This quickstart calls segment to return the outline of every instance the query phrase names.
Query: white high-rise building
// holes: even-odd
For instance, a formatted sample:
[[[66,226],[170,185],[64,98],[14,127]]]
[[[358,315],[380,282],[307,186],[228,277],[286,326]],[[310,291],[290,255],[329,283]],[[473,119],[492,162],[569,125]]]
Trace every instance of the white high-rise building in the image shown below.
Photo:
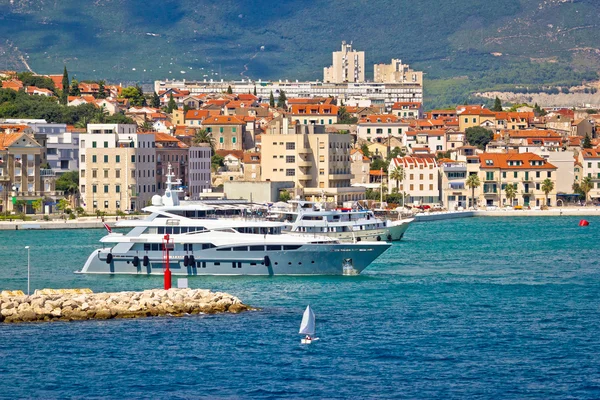
[[[361,83],[365,81],[365,53],[362,51],[356,51],[352,49],[352,43],[348,44],[342,40],[341,51],[333,52],[333,62],[332,66],[324,68],[324,82],[329,83],[344,83],[348,82],[357,83]]]

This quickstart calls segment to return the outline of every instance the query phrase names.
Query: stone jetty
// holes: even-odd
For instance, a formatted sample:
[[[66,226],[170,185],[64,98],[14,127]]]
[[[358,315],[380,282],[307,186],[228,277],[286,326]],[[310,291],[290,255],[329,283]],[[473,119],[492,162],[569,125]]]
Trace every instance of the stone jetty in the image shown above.
[[[29,296],[20,293],[8,292],[0,292],[0,322],[9,323],[47,321],[99,320],[117,318],[135,318],[166,315],[179,316],[187,314],[210,314],[226,312],[237,313],[252,309],[230,294],[202,289],[171,289],[167,290],[157,289],[138,292],[93,293],[89,290],[51,290],[45,289],[36,291],[33,295]]]

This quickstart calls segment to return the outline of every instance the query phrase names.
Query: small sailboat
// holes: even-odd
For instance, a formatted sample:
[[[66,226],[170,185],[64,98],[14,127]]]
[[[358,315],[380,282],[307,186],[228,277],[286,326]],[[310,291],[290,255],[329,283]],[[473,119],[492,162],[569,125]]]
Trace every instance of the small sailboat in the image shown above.
[[[315,315],[310,306],[308,305],[303,315],[302,321],[300,327],[299,334],[306,335],[305,337],[301,339],[301,344],[310,344],[314,341],[319,339],[312,336],[315,334]]]

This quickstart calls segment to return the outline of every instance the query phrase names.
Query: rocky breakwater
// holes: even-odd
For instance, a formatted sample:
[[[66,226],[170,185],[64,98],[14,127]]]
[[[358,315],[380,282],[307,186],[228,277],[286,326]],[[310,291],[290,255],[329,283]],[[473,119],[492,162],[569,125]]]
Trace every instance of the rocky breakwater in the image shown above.
[[[236,313],[252,309],[230,294],[200,289],[179,289],[157,290],[138,292],[92,293],[70,292],[66,290],[59,294],[55,291],[41,290],[30,296],[0,296],[0,322],[9,323],[45,321],[65,321],[122,318],[135,318],[166,315],[181,316],[187,314],[209,314],[225,312]]]

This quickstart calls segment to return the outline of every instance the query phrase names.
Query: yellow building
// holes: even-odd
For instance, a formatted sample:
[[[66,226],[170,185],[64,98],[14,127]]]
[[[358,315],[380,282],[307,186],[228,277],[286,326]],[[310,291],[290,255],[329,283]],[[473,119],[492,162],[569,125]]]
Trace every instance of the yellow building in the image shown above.
[[[323,197],[328,201],[339,203],[364,199],[365,193],[363,188],[351,187],[352,176],[350,154],[352,147],[352,138],[349,134],[326,133],[323,126],[301,125],[286,126],[277,134],[263,134],[262,139],[261,162],[262,179],[266,181],[292,181],[295,185],[295,194],[303,197],[307,200],[319,200]]]
[[[481,183],[479,205],[493,205],[504,206],[508,205],[539,206],[546,204],[546,195],[542,189],[544,179],[550,179],[554,185],[554,189],[548,194],[548,205],[556,205],[556,192],[557,167],[547,162],[545,158],[532,153],[484,153],[479,156],[479,178]],[[507,185],[516,185],[516,195],[512,202],[507,199],[506,190]]]
[[[374,64],[374,82],[383,83],[401,83],[422,84],[423,80],[423,71],[414,71],[407,64],[403,64],[400,59],[392,59],[390,64]]]
[[[462,106],[457,110],[459,126],[459,131],[464,132],[466,128],[477,127],[483,127],[487,129],[494,130],[496,127],[496,114],[493,112],[480,106]]]

